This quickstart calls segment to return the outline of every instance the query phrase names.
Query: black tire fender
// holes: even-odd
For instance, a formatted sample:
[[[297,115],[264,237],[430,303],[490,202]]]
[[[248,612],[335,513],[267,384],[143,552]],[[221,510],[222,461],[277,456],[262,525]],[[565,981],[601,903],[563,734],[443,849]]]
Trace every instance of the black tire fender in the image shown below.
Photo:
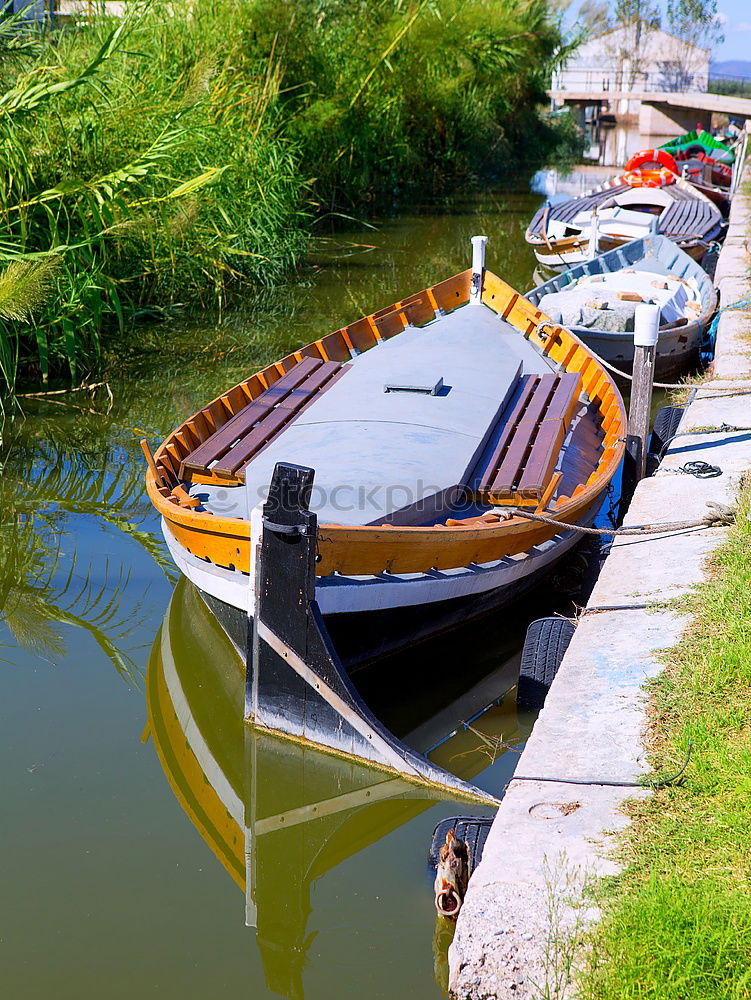
[[[560,617],[546,617],[533,621],[528,627],[522,653],[517,694],[517,703],[520,708],[537,709],[541,708],[575,631],[575,624],[568,619]]]
[[[685,409],[680,406],[664,406],[657,411],[648,448],[648,454],[656,457],[658,461],[662,458],[665,450],[677,431]]]

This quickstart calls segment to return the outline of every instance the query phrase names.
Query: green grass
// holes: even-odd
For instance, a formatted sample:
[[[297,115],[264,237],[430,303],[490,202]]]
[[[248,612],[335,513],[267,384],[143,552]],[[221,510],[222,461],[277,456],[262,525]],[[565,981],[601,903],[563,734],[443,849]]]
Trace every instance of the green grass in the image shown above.
[[[651,687],[651,766],[657,771],[668,770],[684,758],[689,739],[693,740],[693,758],[684,787],[664,789],[631,806],[632,823],[624,849],[625,871],[602,890],[603,920],[594,933],[589,968],[583,980],[582,997],[591,1000],[736,1000],[751,997],[751,523],[748,519],[751,485],[747,480],[740,494],[738,520],[729,538],[714,557],[709,581],[699,587],[689,603],[693,621],[688,632],[667,658],[665,671]]]

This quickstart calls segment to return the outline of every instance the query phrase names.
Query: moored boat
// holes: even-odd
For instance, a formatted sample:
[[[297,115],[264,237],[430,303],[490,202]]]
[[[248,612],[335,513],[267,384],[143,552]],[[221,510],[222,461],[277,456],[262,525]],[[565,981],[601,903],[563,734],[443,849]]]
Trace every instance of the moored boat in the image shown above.
[[[717,205],[724,217],[728,215],[730,200],[730,188],[733,176],[733,170],[731,166],[715,160],[697,147],[687,147],[680,150],[676,149],[671,152],[658,148],[645,149],[635,154],[626,163],[624,176],[629,177],[631,171],[638,170],[642,173],[655,175],[659,173],[660,183],[672,183],[673,175],[679,175],[712,202]]]
[[[650,234],[564,272],[527,293],[525,297],[578,336],[603,359],[620,370],[631,371],[634,351],[633,336],[635,309],[640,302],[656,303],[660,308],[660,324],[656,358],[656,375],[661,378],[681,374],[698,361],[702,342],[717,306],[717,292],[704,269],[666,237]]]
[[[724,142],[715,138],[709,132],[699,129],[684,134],[663,144],[659,148],[673,154],[689,154],[704,153],[719,163],[732,164],[735,158],[735,151]]]
[[[625,417],[622,400],[610,375],[578,339],[479,264],[297,350],[221,394],[178,427],[149,458],[147,492],[162,517],[163,532],[176,565],[201,590],[239,646],[247,634],[247,615],[253,615],[255,547],[262,503],[277,463],[290,462],[316,470],[310,507],[317,515],[316,601],[330,624],[367,613],[370,629],[347,629],[353,648],[339,651],[345,661],[366,657],[372,641],[398,643],[416,636],[422,618],[430,632],[514,599],[573,545],[577,536],[528,519],[510,509],[546,511],[567,524],[591,523],[622,458]]]
[[[615,177],[584,196],[553,206],[548,204],[540,208],[532,219],[525,236],[540,264],[550,270],[559,271],[591,259],[596,253],[610,250],[655,231],[669,238],[694,259],[700,259],[711,243],[721,235],[723,220],[720,208],[688,182],[662,164],[654,166],[648,164]]]

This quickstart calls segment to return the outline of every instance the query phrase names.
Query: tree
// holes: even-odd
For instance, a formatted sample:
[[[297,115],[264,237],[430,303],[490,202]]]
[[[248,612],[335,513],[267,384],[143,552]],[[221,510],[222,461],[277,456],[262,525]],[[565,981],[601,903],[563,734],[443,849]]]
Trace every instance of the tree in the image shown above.
[[[705,75],[706,60],[702,51],[722,43],[724,39],[717,8],[717,0],[667,0],[667,30],[679,40],[673,57],[661,63],[665,89],[679,91],[694,89],[706,90],[708,81]]]
[[[616,0],[613,15],[614,31],[611,36],[621,76],[621,87],[632,90],[640,77],[646,76],[645,68],[649,38],[652,33],[660,27],[660,12],[653,0]]]

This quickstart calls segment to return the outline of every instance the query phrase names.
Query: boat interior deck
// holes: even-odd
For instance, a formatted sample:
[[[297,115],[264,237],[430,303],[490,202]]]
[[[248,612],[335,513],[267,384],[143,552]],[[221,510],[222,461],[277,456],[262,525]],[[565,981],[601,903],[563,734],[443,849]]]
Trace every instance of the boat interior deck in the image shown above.
[[[529,227],[529,234],[541,239],[544,220],[548,236],[557,239],[580,234],[590,226],[592,211],[597,208],[602,230],[623,228],[623,234],[631,238],[642,235],[641,231],[650,226],[651,220],[655,215],[659,216],[658,228],[660,233],[674,239],[704,238],[722,223],[721,213],[717,207],[684,184],[676,183],[660,188],[631,188],[627,183],[605,188],[555,206],[545,206],[537,211]]]
[[[550,279],[527,293],[526,297],[541,308],[555,321],[586,334],[589,329],[615,333],[633,330],[633,314],[639,300],[656,302],[661,307],[661,327],[676,326],[698,320],[705,324],[716,308],[717,295],[710,278],[703,268],[666,237],[654,233],[583,262]],[[618,299],[618,292],[630,296],[632,301]]]
[[[585,483],[598,462],[603,438],[596,409],[581,398],[581,377],[562,372],[492,310],[482,305],[462,307],[419,328],[409,327],[343,365],[306,358],[269,389],[237,414],[183,461],[183,473],[192,501],[215,514],[248,518],[252,507],[264,500],[277,461],[314,467],[316,477],[310,505],[322,522],[347,525],[382,524],[433,524],[489,509],[489,501],[540,505]]]
[[[617,331],[633,331],[636,307],[642,303],[653,303],[660,307],[660,325],[671,324],[696,318],[701,310],[701,296],[697,286],[671,274],[663,265],[654,260],[646,262],[646,268],[626,269],[601,275],[585,275],[563,290],[550,292],[541,297],[539,307],[555,321],[568,327],[581,326]]]

